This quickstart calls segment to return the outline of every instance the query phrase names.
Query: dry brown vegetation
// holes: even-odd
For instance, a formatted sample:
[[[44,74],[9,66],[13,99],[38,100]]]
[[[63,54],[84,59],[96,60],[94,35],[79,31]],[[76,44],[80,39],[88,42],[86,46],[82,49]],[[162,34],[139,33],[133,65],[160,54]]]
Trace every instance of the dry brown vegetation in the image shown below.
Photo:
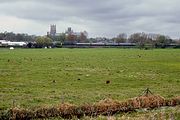
[[[180,105],[180,96],[167,100],[160,96],[156,95],[144,95],[142,96],[130,99],[126,101],[122,102],[110,99],[108,99],[102,100],[95,104],[91,105],[86,105],[78,106],[66,103],[61,104],[53,107],[43,107],[36,109],[29,110],[15,107],[9,110],[9,115],[7,118],[7,119],[16,120],[20,120],[18,119],[25,120],[40,118],[44,118],[57,117],[67,118],[69,119],[75,117],[79,118],[85,116],[89,116],[106,115],[110,116],[116,113],[125,112],[129,112],[133,111],[137,109],[147,108],[151,109],[156,108],[163,106],[173,106]]]

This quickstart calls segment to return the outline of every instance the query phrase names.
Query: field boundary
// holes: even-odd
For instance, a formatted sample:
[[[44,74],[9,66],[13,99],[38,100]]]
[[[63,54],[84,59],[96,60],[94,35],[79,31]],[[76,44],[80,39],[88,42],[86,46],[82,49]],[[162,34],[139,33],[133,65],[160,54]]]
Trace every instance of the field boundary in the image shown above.
[[[18,119],[25,120],[43,118],[61,117],[63,118],[70,119],[76,117],[76,118],[80,118],[84,116],[96,116],[101,115],[110,116],[118,113],[125,112],[130,112],[134,111],[138,109],[145,109],[143,108],[151,109],[158,108],[166,106],[175,106],[180,105],[180,96],[170,99],[165,99],[162,97],[158,95],[148,95],[146,94],[141,96],[126,100],[127,101],[121,102],[116,100],[108,99],[102,100],[92,105],[89,104],[85,105],[78,106],[67,103],[63,103],[59,105],[52,107],[43,107],[36,109],[26,109],[22,108],[14,107],[3,113],[1,113],[0,119],[6,120],[20,120]]]

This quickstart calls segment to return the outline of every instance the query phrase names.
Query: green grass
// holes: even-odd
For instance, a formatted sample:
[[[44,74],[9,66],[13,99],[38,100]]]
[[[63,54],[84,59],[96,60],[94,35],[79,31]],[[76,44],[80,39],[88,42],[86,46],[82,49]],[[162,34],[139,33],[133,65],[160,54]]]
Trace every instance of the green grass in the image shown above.
[[[180,49],[159,49],[149,50],[127,49],[109,49],[102,48],[98,49],[18,49],[12,50],[4,49],[0,49],[0,109],[6,109],[12,107],[13,101],[15,101],[15,104],[26,108],[45,105],[56,105],[63,101],[75,104],[93,103],[105,98],[111,98],[121,100],[138,96],[144,89],[148,87],[155,93],[167,98],[169,98],[180,95]],[[107,79],[111,81],[111,84],[106,84]]]

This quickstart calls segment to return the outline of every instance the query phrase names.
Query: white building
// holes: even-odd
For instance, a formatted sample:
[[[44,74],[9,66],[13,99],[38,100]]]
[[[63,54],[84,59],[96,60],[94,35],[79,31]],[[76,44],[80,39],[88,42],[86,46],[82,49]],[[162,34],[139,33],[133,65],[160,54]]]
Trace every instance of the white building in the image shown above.
[[[28,44],[24,42],[13,42],[4,40],[0,40],[0,46],[24,46]]]

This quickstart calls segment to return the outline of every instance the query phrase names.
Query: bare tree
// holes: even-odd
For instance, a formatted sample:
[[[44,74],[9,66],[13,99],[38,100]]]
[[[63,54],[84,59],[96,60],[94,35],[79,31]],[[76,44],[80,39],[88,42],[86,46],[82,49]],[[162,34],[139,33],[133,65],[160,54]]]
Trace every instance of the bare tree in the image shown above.
[[[159,35],[156,40],[155,43],[156,47],[158,47],[165,48],[166,46],[171,44],[172,43],[172,39],[168,36],[163,35]]]
[[[127,40],[127,34],[123,33],[121,33],[115,38],[114,39],[116,43],[125,43]]]
[[[137,44],[140,48],[144,48],[145,45],[148,39],[148,35],[143,32],[141,33],[135,33],[131,35],[130,34],[129,41],[129,42],[133,43],[137,43]]]

